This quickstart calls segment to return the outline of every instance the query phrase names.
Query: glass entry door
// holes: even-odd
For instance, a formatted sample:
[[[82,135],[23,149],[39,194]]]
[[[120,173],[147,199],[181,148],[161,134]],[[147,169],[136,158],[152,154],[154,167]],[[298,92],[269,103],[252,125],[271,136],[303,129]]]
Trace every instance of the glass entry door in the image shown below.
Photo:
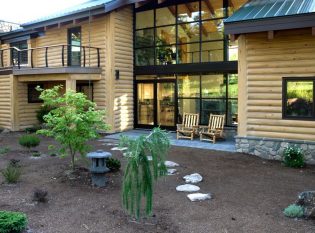
[[[176,108],[175,91],[176,89],[175,80],[156,80],[152,81],[146,80],[137,82],[137,125],[141,127],[145,127],[160,126],[163,128],[170,128],[175,127],[176,112],[177,106]]]
[[[166,126],[175,126],[175,82],[158,82],[157,85],[157,125]]]

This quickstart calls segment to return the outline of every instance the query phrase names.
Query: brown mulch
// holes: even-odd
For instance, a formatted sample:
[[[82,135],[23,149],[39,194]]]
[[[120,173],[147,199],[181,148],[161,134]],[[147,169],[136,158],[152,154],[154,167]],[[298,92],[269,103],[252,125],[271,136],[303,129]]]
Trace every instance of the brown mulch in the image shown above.
[[[127,216],[121,206],[121,184],[123,171],[108,174],[109,183],[106,188],[95,188],[90,185],[90,173],[86,170],[88,166],[86,162],[80,162],[79,167],[74,174],[69,173],[69,158],[52,157],[48,155],[47,146],[54,143],[52,139],[43,138],[40,146],[35,149],[46,155],[39,158],[32,158],[18,144],[18,139],[21,133],[0,134],[0,147],[6,146],[11,149],[9,153],[0,156],[0,169],[4,168],[10,159],[18,159],[23,168],[23,172],[20,182],[15,185],[5,184],[2,176],[0,176],[0,210],[25,211],[29,219],[29,225],[34,233],[96,233],[115,232],[119,233],[138,232],[153,232],[215,233],[268,232],[275,233],[306,232],[315,232],[315,221],[301,219],[297,220],[284,217],[282,212],[285,207],[295,201],[298,193],[307,190],[315,190],[315,167],[309,166],[304,169],[291,169],[282,166],[280,162],[263,160],[257,157],[241,154],[180,147],[172,147],[167,159],[179,163],[178,174],[162,178],[155,187],[154,206],[154,215],[150,218],[137,222]],[[176,192],[175,187],[183,182],[182,176],[195,172],[200,173],[204,179],[199,185],[202,192],[209,192],[213,193],[213,199],[205,202],[190,202],[187,198],[185,193]],[[40,188],[48,191],[48,203],[36,203],[32,201],[32,195],[35,188]],[[105,146],[103,142],[93,141],[94,150],[101,149],[110,150],[110,146]],[[112,151],[114,157],[120,159],[124,167],[125,161],[120,151]]]

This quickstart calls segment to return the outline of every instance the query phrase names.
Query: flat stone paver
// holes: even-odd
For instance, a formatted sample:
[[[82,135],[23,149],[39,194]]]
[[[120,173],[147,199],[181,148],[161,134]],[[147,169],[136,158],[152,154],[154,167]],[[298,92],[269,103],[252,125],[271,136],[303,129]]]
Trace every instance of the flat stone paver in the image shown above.
[[[209,199],[211,199],[211,194],[209,193],[205,194],[201,193],[195,193],[191,194],[188,194],[187,196],[192,202],[197,201],[203,201]]]

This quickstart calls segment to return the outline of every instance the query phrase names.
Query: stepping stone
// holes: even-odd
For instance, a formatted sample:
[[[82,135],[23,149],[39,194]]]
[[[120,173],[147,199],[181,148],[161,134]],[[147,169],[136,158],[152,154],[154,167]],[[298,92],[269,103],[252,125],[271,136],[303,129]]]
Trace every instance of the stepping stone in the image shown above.
[[[194,202],[195,201],[201,201],[205,200],[210,199],[212,198],[210,193],[205,194],[201,193],[195,193],[191,194],[188,194],[187,196],[190,200],[190,201]]]
[[[198,186],[189,184],[184,184],[186,185],[180,185],[176,187],[176,190],[180,192],[195,192],[200,190],[200,188]]]
[[[167,169],[167,175],[174,175],[177,171],[177,169]]]
[[[114,151],[116,150],[117,151],[123,151],[129,149],[126,147],[114,147],[110,149]]]
[[[177,167],[180,165],[172,161],[165,161],[165,166],[169,168]]]
[[[152,159],[152,156],[147,156],[148,161],[152,161],[153,157]]]
[[[201,182],[203,180],[202,176],[198,173],[192,173],[194,174],[187,175],[182,178],[184,179],[186,183],[191,183],[195,184]]]

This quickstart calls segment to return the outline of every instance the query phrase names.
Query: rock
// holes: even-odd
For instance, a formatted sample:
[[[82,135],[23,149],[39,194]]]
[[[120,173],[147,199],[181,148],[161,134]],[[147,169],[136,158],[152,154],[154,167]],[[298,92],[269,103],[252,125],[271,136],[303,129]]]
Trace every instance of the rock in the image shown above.
[[[195,192],[200,190],[200,188],[198,186],[189,184],[184,184],[186,185],[180,185],[176,187],[176,190],[180,192]]]
[[[307,191],[303,192],[298,195],[298,199],[296,202],[296,204],[301,206],[304,207],[304,216],[307,218],[315,218],[315,191]]]
[[[10,130],[8,129],[3,129],[1,133],[1,134],[5,134],[10,133]]]
[[[165,166],[170,168],[177,167],[180,165],[176,163],[171,161],[165,161]]]
[[[190,200],[190,201],[194,202],[195,201],[201,201],[209,199],[211,199],[211,194],[209,193],[205,194],[201,193],[195,193],[191,194],[188,194],[187,196]]]
[[[129,149],[126,147],[114,147],[110,149],[114,151],[116,150],[117,151],[123,151]]]
[[[184,179],[186,183],[193,183],[193,184],[201,182],[202,180],[203,179],[201,175],[197,173],[192,173],[194,174],[187,175],[182,178]]]
[[[174,175],[177,171],[177,169],[167,169],[167,175]]]
[[[152,156],[147,156],[148,161],[152,161],[153,157],[152,159]]]

